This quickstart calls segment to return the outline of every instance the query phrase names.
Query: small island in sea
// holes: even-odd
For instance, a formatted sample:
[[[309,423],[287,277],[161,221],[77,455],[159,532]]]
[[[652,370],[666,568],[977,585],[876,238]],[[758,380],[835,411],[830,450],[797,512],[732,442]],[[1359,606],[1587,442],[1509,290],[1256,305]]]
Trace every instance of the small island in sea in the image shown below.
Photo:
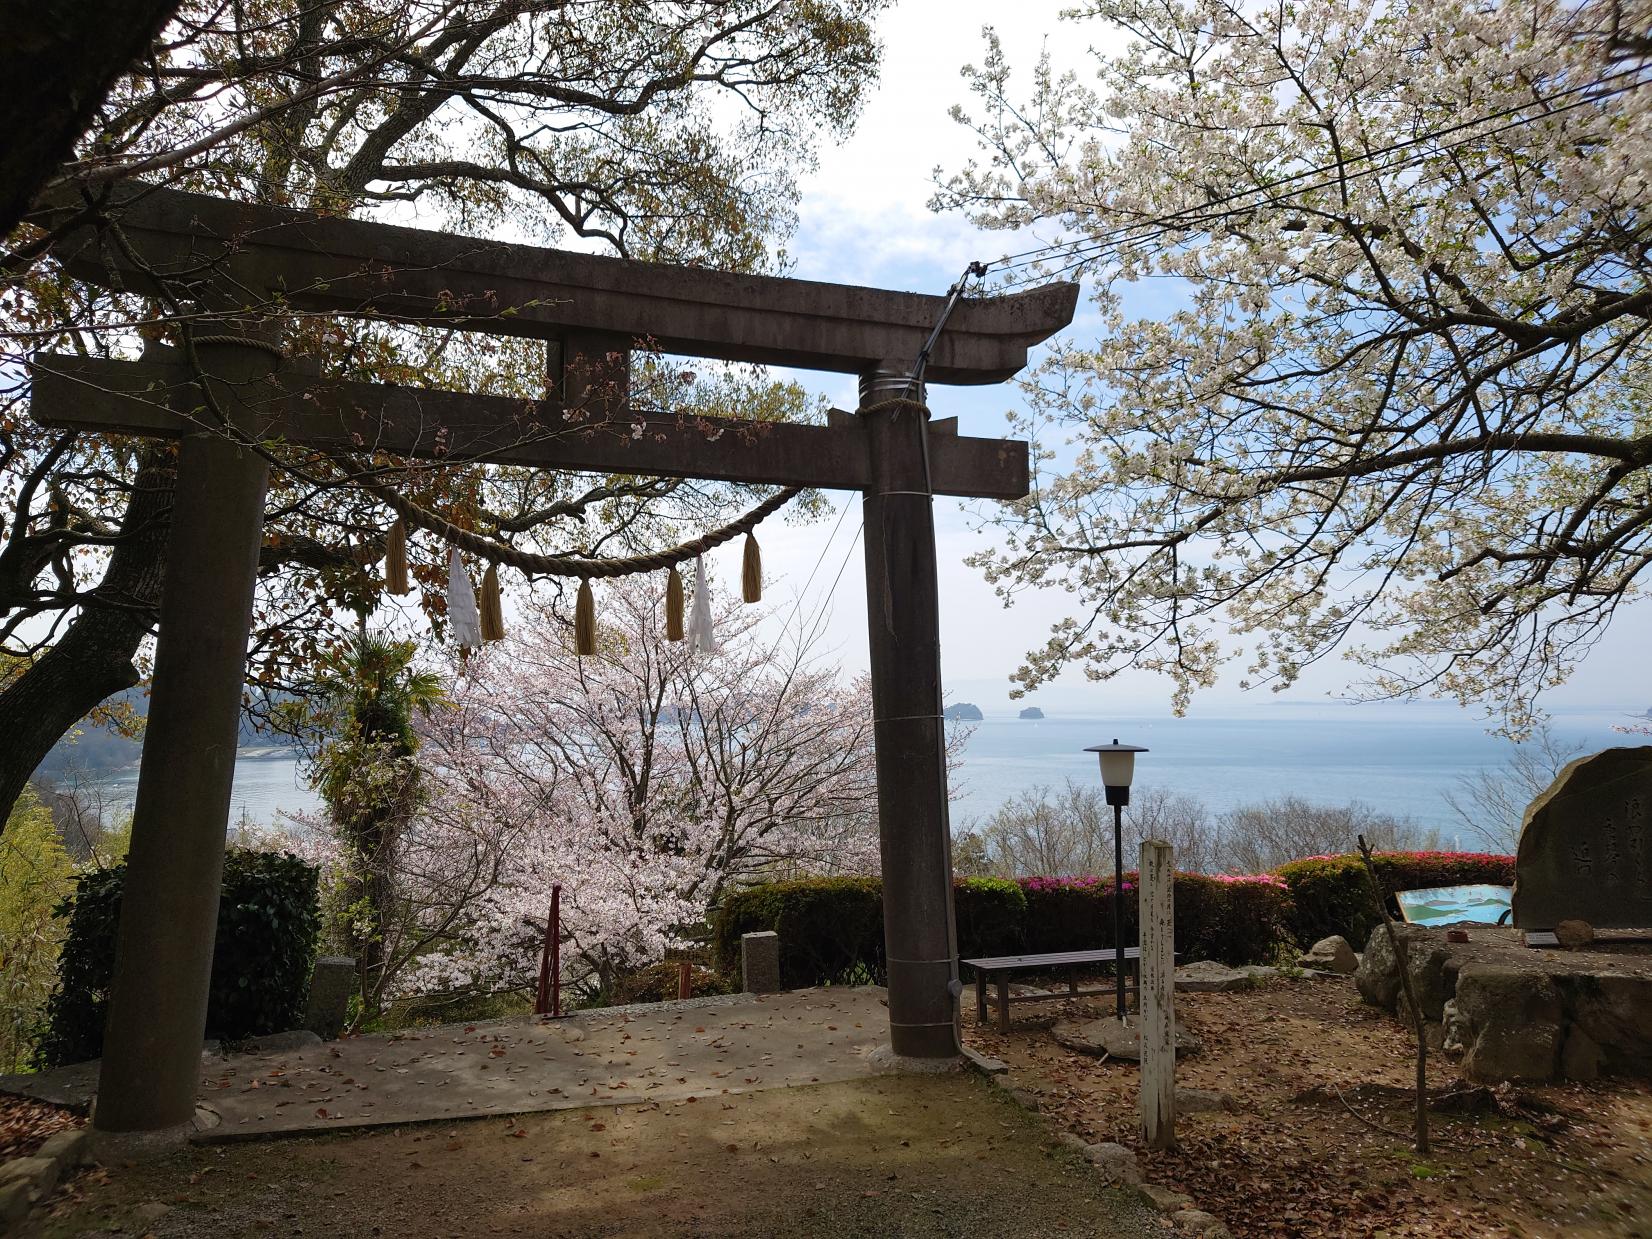
[[[979,707],[971,703],[955,703],[944,708],[943,717],[949,721],[982,721],[984,717]]]
[[[1021,710],[1018,717],[1023,720],[1043,720],[1045,716],[1041,709],[1035,706],[1030,706]]]

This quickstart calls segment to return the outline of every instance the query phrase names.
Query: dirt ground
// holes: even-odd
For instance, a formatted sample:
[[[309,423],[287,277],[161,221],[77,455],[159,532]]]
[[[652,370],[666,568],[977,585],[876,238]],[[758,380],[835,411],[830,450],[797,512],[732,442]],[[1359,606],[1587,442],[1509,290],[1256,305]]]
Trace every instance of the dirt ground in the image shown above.
[[[400,1239],[471,1235],[812,1237],[817,1236],[1162,1236],[1166,1228],[1132,1197],[1099,1188],[1093,1170],[1053,1142],[1053,1128],[1029,1116],[979,1077],[962,1073],[944,1076],[890,1077],[673,1102],[598,1107],[505,1120],[500,1118],[194,1148],[161,1163],[84,1173],[18,1232],[33,1239],[115,1233],[169,1239],[188,1236],[395,1236]]]
[[[1483,1236],[1652,1237],[1652,1087],[1636,1080],[1474,1091],[1459,1081],[1454,1061],[1431,1054],[1429,1080],[1435,1094],[1457,1093],[1477,1114],[1434,1113],[1435,1147],[1425,1159],[1411,1152],[1414,1043],[1397,1021],[1361,1003],[1350,978],[1345,981],[1276,981],[1248,992],[1177,995],[1177,1020],[1203,1039],[1203,1052],[1178,1063],[1178,1084],[1229,1092],[1238,1111],[1180,1116],[1177,1151],[1142,1153],[1136,1135],[1136,1067],[1068,1053],[1047,1032],[1056,1017],[1108,1014],[1107,1003],[1094,1000],[1019,1005],[1008,1037],[966,1015],[966,1041],[1011,1065],[1014,1084],[1036,1093],[1050,1119],[1090,1141],[1112,1140],[1137,1148],[1148,1180],[1186,1192],[1239,1236]]]

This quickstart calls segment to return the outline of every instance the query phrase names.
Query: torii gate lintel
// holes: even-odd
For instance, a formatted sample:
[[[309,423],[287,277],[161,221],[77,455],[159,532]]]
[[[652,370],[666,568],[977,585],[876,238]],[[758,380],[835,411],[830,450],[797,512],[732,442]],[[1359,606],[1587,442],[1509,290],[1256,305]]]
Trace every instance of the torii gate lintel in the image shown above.
[[[862,490],[892,1050],[930,1059],[958,1053],[956,958],[941,691],[934,493],[1015,499],[1028,490],[1027,444],[962,436],[905,395],[913,363],[946,303],[941,297],[633,263],[238,203],[140,186],[117,193],[123,244],[104,245],[89,226],[68,233],[57,250],[73,275],[117,288],[153,288],[174,278],[191,287],[194,303],[242,317],[225,333],[196,325],[199,371],[157,348],[138,361],[37,357],[33,413],[43,423],[85,430],[181,438],[178,487],[95,1126],[133,1152],[188,1136],[195,1096],[267,468],[248,443],[273,439],[353,451],[376,448],[398,455]],[[301,364],[275,376],[256,338],[258,308],[244,305],[249,288],[300,311],[368,315],[546,339],[553,383],[543,403],[323,380]],[[629,408],[627,346],[639,340],[691,355],[857,373],[862,407],[817,426],[688,419]],[[940,384],[1000,382],[1025,366],[1027,350],[1071,321],[1078,288],[1067,284],[961,303],[933,352],[925,377]],[[204,417],[202,386],[233,424],[234,437]]]

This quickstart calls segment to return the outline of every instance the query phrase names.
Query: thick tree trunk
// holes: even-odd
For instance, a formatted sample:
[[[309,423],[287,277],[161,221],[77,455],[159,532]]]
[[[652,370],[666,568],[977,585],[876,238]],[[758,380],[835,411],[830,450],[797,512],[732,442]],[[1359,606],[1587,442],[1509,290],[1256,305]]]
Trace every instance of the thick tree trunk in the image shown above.
[[[6,135],[0,143],[0,238],[12,229],[46,181],[68,157],[119,74],[135,62],[164,23],[180,5],[177,0],[12,0],[0,8],[0,131]]]
[[[0,694],[0,829],[29,778],[54,745],[92,709],[113,694],[137,685],[140,677],[132,661],[154,621],[164,576],[175,476],[175,457],[170,447],[145,447],[122,525],[122,539],[114,546],[102,581],[60,640]]]

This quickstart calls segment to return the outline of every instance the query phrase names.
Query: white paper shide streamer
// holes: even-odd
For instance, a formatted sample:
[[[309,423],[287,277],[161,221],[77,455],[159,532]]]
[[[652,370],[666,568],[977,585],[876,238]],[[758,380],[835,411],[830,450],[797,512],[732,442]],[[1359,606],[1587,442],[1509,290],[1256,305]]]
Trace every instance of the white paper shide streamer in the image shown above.
[[[692,651],[709,654],[718,652],[718,644],[714,635],[710,593],[702,556],[697,556],[695,561],[694,596],[686,632],[686,638]]]
[[[457,548],[453,548],[450,553],[447,593],[448,613],[456,643],[464,651],[479,649],[483,643],[480,616],[474,589]]]

